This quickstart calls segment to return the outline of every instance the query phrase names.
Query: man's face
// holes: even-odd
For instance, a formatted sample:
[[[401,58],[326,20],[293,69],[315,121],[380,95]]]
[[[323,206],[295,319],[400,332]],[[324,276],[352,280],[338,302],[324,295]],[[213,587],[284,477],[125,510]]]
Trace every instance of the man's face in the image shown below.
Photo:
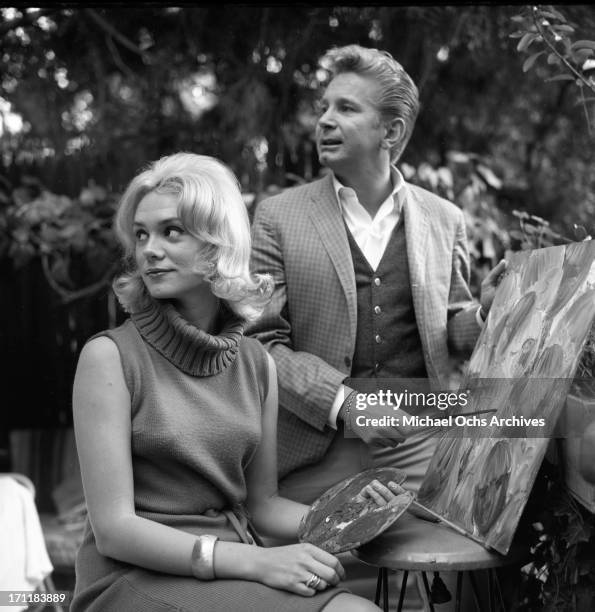
[[[320,162],[341,176],[354,172],[361,171],[367,166],[384,163],[389,149],[380,147],[387,133],[376,106],[378,94],[378,86],[373,79],[350,72],[346,72],[336,75],[329,84],[321,100],[321,114],[316,125],[316,142]]]

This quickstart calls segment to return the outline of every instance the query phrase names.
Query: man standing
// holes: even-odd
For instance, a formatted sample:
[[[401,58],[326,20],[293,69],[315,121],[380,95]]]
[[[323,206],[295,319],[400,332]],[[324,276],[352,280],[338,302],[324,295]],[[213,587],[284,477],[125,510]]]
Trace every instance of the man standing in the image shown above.
[[[446,382],[449,351],[471,352],[489,308],[504,264],[499,264],[483,283],[480,303],[473,301],[468,285],[469,261],[463,213],[455,205],[405,181],[395,165],[411,136],[419,106],[417,88],[401,66],[386,52],[350,45],[327,53],[332,78],[323,96],[316,131],[316,141],[320,162],[332,171],[322,179],[290,190],[259,203],[253,226],[253,271],[272,274],[275,284],[274,297],[262,317],[248,331],[267,347],[277,364],[279,383],[278,457],[281,495],[309,504],[337,481],[374,465],[393,465],[407,471],[406,488],[418,490],[434,449],[435,437],[404,427],[359,427],[353,417],[355,391],[344,383],[347,378],[428,378],[442,387]],[[386,408],[368,404],[366,416],[386,415]]]

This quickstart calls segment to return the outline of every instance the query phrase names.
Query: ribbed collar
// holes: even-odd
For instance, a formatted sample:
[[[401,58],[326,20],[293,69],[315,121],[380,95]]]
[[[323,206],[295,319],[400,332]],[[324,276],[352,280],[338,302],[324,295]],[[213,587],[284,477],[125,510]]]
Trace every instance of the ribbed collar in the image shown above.
[[[152,301],[145,310],[131,315],[131,319],[145,341],[184,373],[197,377],[217,374],[230,365],[236,357],[243,332],[243,322],[226,308],[221,332],[217,335],[212,335],[188,323],[171,304]]]

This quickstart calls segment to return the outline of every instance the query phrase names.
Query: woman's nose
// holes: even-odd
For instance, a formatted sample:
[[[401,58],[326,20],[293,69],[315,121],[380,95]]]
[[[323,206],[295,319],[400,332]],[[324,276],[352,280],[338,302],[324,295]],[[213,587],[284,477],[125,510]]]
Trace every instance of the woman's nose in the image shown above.
[[[164,255],[162,246],[158,238],[154,236],[149,236],[143,246],[143,255],[148,259],[159,259]]]

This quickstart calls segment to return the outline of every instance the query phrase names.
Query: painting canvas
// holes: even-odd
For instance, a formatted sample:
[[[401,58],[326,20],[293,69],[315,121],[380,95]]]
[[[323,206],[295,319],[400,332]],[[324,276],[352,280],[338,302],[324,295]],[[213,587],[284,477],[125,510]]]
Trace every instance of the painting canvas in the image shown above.
[[[462,425],[442,434],[418,495],[418,501],[475,540],[504,554],[508,551],[516,528],[545,452],[551,434],[569,388],[595,314],[595,240],[513,254],[509,259],[509,266],[499,286],[488,317],[469,362],[462,388],[472,390],[466,412],[487,414],[489,425],[481,427]],[[544,426],[537,428],[518,426],[515,422],[528,423],[537,418],[543,420]],[[491,424],[493,414],[501,424]]]

